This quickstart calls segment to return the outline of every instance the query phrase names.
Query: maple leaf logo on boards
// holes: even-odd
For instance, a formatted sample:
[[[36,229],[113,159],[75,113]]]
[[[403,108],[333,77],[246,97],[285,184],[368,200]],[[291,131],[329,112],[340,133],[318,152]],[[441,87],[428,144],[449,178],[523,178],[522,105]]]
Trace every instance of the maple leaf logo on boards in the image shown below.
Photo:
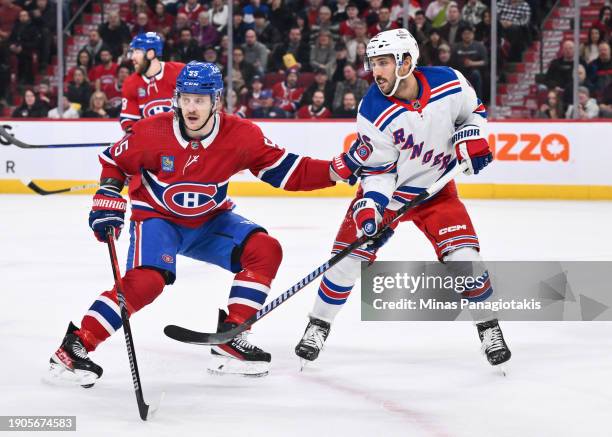
[[[543,143],[542,146],[547,148],[550,153],[556,158],[556,157],[560,156],[564,149],[564,145],[557,139],[555,138],[549,143]]]

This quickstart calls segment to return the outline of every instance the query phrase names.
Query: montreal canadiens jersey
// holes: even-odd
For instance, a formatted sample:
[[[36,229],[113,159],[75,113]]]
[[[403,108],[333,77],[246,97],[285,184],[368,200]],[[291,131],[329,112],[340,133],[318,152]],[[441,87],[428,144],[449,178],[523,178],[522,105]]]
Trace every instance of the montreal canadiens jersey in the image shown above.
[[[122,94],[122,106],[120,116],[120,122],[123,130],[126,131],[137,121],[141,119],[172,110],[172,101],[176,84],[177,77],[185,64],[174,62],[161,62],[161,69],[158,74],[150,78],[140,74],[136,73],[131,74],[124,82]]]
[[[295,155],[278,146],[264,136],[260,128],[251,122],[232,115],[216,114],[213,130],[207,137],[198,141],[184,138],[172,111],[134,123],[132,132],[100,154],[99,158],[103,167],[101,178],[113,178],[123,181],[130,177],[129,190],[132,212],[131,220],[140,221],[150,218],[163,218],[183,226],[197,227],[222,211],[231,209],[235,206],[227,194],[230,177],[243,170],[247,170],[260,179],[275,187],[293,191],[307,191],[333,186],[329,171],[330,161],[319,160]]]
[[[473,89],[461,73],[449,67],[419,67],[413,71],[420,88],[418,98],[411,102],[383,95],[375,83],[370,87],[360,104],[357,117],[358,136],[362,142],[370,144],[374,149],[365,162],[361,184],[365,195],[372,198],[378,203],[395,211],[427,188],[455,166],[457,159],[451,137],[458,128],[465,125],[478,125],[486,133],[486,110]]]

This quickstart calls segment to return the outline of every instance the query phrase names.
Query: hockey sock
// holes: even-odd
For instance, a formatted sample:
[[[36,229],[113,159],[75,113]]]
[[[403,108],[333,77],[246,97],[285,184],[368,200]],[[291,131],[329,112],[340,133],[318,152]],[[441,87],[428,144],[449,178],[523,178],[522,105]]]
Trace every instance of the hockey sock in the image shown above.
[[[230,291],[228,306],[229,314],[225,322],[240,324],[255,314],[263,305],[269,292],[271,283],[276,274],[282,259],[282,248],[277,240],[262,232],[258,232],[249,238],[243,250],[240,260],[243,270],[236,275]]]
[[[349,256],[340,261],[337,265],[324,274],[320,285],[311,316],[332,323],[334,319],[346,301],[360,273],[360,261],[354,258]]]
[[[93,351],[98,345],[109,337],[122,326],[122,321],[115,287],[111,290],[103,292],[91,306],[82,320],[81,327],[77,334],[81,339],[87,351]],[[128,309],[130,315],[152,302],[163,290],[165,283],[163,276],[157,270],[143,268],[129,270],[123,278],[124,293]]]

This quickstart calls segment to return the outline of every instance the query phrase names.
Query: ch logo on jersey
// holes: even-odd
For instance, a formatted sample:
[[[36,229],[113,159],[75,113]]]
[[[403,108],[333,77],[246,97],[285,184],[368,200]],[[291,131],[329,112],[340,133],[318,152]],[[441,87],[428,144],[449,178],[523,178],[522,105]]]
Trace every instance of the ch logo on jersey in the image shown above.
[[[164,191],[162,198],[165,205],[170,211],[177,215],[184,217],[192,217],[202,215],[219,206],[214,198],[217,193],[217,185],[210,184],[180,183],[168,186]]]
[[[142,109],[142,113],[144,118],[150,117],[161,113],[168,112],[172,110],[172,99],[158,99],[147,103]]]

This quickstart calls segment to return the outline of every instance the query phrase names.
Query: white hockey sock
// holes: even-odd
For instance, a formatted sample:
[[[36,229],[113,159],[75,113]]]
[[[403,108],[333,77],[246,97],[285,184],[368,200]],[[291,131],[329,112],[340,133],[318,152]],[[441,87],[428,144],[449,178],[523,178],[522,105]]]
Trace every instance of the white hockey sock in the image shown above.
[[[347,300],[354,285],[360,274],[360,261],[349,256],[345,258],[325,273],[321,281],[313,309],[310,315],[327,322],[332,323],[334,319]]]

